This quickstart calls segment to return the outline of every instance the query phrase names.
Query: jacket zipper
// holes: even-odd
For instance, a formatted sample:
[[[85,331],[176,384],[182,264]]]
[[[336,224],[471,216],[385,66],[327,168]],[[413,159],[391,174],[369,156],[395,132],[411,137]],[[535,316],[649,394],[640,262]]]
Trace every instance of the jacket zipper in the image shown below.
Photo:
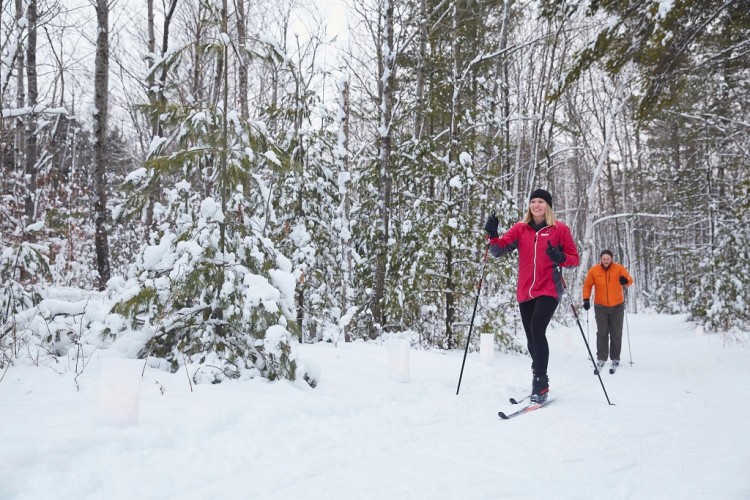
[[[605,269],[605,288],[607,296],[607,304],[611,304],[611,301],[609,295],[609,271],[611,267],[611,263],[610,266],[606,268]]]
[[[536,274],[537,250],[538,236],[540,231],[545,229],[546,227],[535,232],[534,242],[533,271],[533,275],[532,282],[529,289],[528,294],[531,299],[536,298],[532,294],[532,290],[536,280]]]

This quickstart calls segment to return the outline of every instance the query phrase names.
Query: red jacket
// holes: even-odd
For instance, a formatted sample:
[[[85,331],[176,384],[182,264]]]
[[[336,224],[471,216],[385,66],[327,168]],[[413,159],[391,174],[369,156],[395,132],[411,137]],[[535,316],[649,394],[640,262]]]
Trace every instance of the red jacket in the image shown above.
[[[540,296],[551,296],[559,301],[564,291],[565,286],[561,273],[557,271],[557,267],[547,254],[548,243],[561,249],[566,256],[566,260],[562,263],[562,267],[576,267],[579,263],[579,255],[569,229],[564,223],[557,220],[553,226],[547,226],[537,231],[528,223],[519,222],[514,225],[502,236],[490,239],[490,252],[496,257],[509,253],[517,248],[519,253],[518,260],[519,264],[517,292],[518,303],[534,299]]]

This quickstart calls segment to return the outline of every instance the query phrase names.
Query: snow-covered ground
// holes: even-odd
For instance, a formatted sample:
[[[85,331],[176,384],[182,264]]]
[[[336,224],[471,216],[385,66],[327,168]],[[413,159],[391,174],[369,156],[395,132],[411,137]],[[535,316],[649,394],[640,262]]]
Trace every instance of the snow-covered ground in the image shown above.
[[[71,372],[60,375],[46,368],[11,367],[0,384],[0,499],[397,499],[495,499],[502,498],[609,499],[750,499],[750,397],[750,347],[728,343],[721,335],[700,335],[682,316],[628,315],[633,366],[625,337],[620,371],[601,375],[613,406],[608,405],[597,377],[593,373],[577,326],[549,331],[551,394],[559,400],[545,409],[504,422],[497,417],[498,410],[512,411],[508,398],[524,396],[531,384],[528,357],[496,353],[493,364],[483,364],[478,353],[468,355],[459,396],[455,395],[463,352],[410,351],[409,382],[389,381],[386,346],[368,343],[300,345],[303,359],[319,368],[322,377],[316,390],[285,382],[271,384],[258,380],[189,387],[184,371],[173,374],[147,368],[141,383],[138,425],[114,425],[101,418],[98,396],[102,351],[78,378],[79,391]],[[592,314],[590,342],[594,344],[595,329]]]

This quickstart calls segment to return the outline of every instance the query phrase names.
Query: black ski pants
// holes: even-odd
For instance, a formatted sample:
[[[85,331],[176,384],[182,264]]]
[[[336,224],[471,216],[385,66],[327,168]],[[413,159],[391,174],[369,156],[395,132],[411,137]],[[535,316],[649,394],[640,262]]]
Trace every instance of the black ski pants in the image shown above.
[[[558,301],[555,298],[547,296],[542,296],[535,299],[519,303],[519,307],[523,326],[527,337],[527,347],[532,359],[535,374],[538,376],[546,376],[547,372],[549,357],[549,347],[546,335],[546,330],[551,320],[558,305]]]

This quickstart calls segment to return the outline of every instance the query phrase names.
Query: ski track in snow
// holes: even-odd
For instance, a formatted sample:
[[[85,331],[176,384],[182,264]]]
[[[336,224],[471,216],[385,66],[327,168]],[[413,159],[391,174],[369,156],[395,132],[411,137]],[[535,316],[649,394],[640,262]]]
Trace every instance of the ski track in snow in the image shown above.
[[[722,335],[698,335],[682,316],[628,315],[633,366],[625,330],[620,369],[612,376],[606,368],[601,376],[613,405],[609,407],[576,325],[550,329],[550,388],[556,404],[505,422],[496,413],[514,411],[508,397],[523,398],[531,386],[529,357],[496,353],[493,365],[481,364],[478,353],[469,353],[459,395],[455,394],[463,352],[410,351],[410,381],[398,383],[387,378],[387,347],[373,343],[299,345],[303,359],[313,360],[321,369],[320,385],[314,390],[283,382],[271,384],[260,380],[196,386],[191,394],[184,370],[173,375],[148,368],[141,383],[139,424],[121,427],[104,422],[97,413],[98,362],[95,358],[78,379],[82,390],[76,391],[73,374],[28,367],[11,367],[0,386],[0,499],[264,498],[281,499],[399,499],[593,498],[750,499],[750,436],[745,419],[749,409],[750,351],[747,346],[725,345]],[[592,315],[589,345],[595,350],[595,328]]]

